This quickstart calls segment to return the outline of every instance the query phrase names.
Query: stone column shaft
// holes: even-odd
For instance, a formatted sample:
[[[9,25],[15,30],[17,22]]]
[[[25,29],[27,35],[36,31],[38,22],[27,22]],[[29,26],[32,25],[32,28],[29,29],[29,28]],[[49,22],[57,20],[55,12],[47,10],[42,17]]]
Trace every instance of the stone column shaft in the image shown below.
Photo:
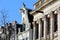
[[[53,40],[54,36],[54,33],[53,35],[54,31],[54,16],[55,15],[51,14],[50,23],[50,40]]]
[[[60,40],[60,14],[58,14],[58,40]]]
[[[44,40],[47,40],[47,16],[45,16],[44,19]]]
[[[60,40],[60,9],[59,11],[60,8],[58,8],[58,40]]]
[[[34,21],[33,24],[33,40],[36,40],[36,26],[34,25],[36,25]]]
[[[38,35],[39,33],[38,37],[39,35],[39,40],[41,40],[42,34],[42,19],[40,19],[38,20],[39,24],[39,32]]]

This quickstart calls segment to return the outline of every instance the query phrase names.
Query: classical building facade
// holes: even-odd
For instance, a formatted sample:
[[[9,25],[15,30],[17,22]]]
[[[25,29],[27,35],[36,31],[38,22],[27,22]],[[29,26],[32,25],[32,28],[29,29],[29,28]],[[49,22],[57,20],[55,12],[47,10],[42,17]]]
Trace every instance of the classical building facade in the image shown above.
[[[8,24],[8,22],[5,26],[5,27],[0,28],[0,40],[60,40],[60,0],[38,0],[34,5],[34,10],[29,9],[26,7],[24,3],[23,4],[22,10],[21,8],[20,11],[22,15],[22,24],[18,24],[16,21],[12,21],[14,22]]]
[[[21,33],[23,35],[24,33],[25,32],[27,35],[25,35],[23,36],[24,38],[22,38],[22,36],[20,36],[22,38],[21,40],[60,40],[60,0],[38,0],[39,1],[34,4],[34,10],[31,10],[31,12],[30,11],[28,11],[28,9],[25,7],[25,5],[23,6],[23,8],[20,10],[22,14],[22,20],[23,22],[22,23],[23,25],[25,25],[25,31],[24,31]],[[32,29],[31,32],[27,30]],[[30,26],[33,24],[33,27]],[[31,15],[30,17],[27,16]],[[28,39],[25,38],[28,37]],[[30,20],[31,22],[28,21]],[[33,16],[33,18],[31,16]],[[30,20],[31,17],[31,20]],[[28,14],[30,14],[28,15]],[[29,32],[27,33],[27,32]],[[28,36],[28,35],[30,35]],[[25,36],[27,36],[25,37]],[[32,20],[32,21],[31,21]],[[32,32],[32,33],[31,32]],[[31,38],[30,37],[31,37]],[[29,39],[30,38],[30,39]]]
[[[59,32],[60,28],[60,0],[38,0],[38,2],[34,4],[35,9],[31,12],[29,13],[34,16],[33,23],[33,30],[34,28],[33,35],[33,40],[37,39],[38,40],[60,40],[60,30]]]

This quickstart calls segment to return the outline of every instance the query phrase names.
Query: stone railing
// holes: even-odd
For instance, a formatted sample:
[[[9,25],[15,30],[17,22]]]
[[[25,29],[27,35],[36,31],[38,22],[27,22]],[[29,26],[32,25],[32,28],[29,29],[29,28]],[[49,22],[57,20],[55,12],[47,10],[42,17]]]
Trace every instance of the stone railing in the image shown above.
[[[37,2],[34,4],[35,9],[40,8],[44,6],[54,0],[42,0]]]

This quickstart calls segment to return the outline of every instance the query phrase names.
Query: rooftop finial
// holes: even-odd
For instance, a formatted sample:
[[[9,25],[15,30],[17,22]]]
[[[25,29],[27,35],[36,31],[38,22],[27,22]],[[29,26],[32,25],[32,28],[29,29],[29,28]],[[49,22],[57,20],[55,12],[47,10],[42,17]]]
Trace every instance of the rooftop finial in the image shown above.
[[[23,1],[23,7],[27,6],[25,5]]]

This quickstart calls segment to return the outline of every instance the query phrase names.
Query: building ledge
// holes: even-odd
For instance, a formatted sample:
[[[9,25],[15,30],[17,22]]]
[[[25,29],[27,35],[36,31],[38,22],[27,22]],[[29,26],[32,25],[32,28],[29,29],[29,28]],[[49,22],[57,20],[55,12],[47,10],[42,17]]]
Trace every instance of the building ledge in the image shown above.
[[[40,10],[41,12],[41,9],[45,7],[47,5],[57,0],[53,0],[49,1],[42,5],[30,12],[30,14],[34,15],[32,14],[36,13],[36,11]],[[37,1],[37,3],[38,3],[38,2]],[[43,12],[43,11],[42,10],[42,12]]]

